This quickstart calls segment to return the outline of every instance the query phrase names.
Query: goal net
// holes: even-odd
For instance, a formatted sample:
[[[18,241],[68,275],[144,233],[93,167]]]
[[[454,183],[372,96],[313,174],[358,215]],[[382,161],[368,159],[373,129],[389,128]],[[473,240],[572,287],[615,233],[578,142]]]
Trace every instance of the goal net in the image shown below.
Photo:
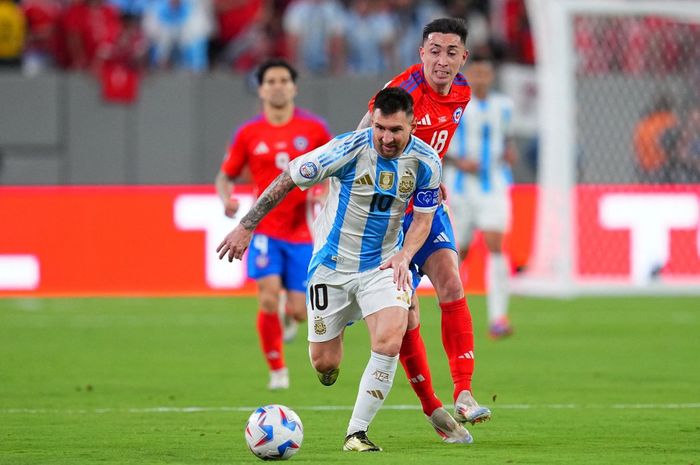
[[[537,56],[539,123],[538,197],[535,237],[532,255],[526,271],[514,280],[514,292],[564,296],[585,293],[700,293],[700,0],[526,0],[534,34]]]

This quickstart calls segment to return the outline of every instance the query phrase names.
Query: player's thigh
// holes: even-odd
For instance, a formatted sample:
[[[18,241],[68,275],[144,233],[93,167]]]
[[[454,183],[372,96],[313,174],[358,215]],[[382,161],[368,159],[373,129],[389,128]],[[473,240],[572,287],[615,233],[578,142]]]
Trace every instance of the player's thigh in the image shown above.
[[[502,253],[503,247],[504,233],[500,231],[490,230],[484,230],[482,232],[487,248],[490,252],[498,253]]]
[[[313,342],[326,342],[339,336],[348,323],[361,319],[362,315],[356,301],[357,283],[356,273],[343,273],[332,270],[324,266],[319,266],[309,278],[307,294],[308,341]]]
[[[368,325],[373,350],[379,350],[390,355],[394,350],[398,353],[406,328],[411,297],[410,291],[397,290],[396,285],[393,281],[393,269],[387,269],[383,270],[375,269],[360,274],[360,284],[357,296],[357,301],[363,316]]]
[[[290,291],[305,292],[307,285],[308,266],[312,256],[314,246],[310,243],[293,243],[280,241],[280,247],[282,258],[282,280],[284,288]]]
[[[448,302],[462,298],[464,295],[463,285],[459,276],[458,255],[454,249],[442,248],[433,252],[425,262],[422,269],[429,278],[435,289],[438,299],[442,302]]]
[[[370,336],[370,341],[372,350],[378,353],[390,356],[395,356],[399,354],[402,342],[407,326],[408,311],[402,306],[394,306],[384,308],[369,315],[365,318]]]
[[[257,279],[256,282],[258,289],[258,297],[261,310],[266,313],[278,313],[280,304],[280,294],[282,287],[280,276],[275,274],[271,274],[262,278]]]
[[[444,206],[440,206],[436,211],[431,225],[431,229],[424,244],[413,257],[413,264],[417,265],[422,273],[425,264],[429,257],[439,250],[444,249],[449,249],[457,253],[452,225],[449,218],[448,213]]]
[[[287,309],[290,314],[298,321],[302,321],[306,320],[307,316],[306,299],[306,292],[291,291],[287,291]]]

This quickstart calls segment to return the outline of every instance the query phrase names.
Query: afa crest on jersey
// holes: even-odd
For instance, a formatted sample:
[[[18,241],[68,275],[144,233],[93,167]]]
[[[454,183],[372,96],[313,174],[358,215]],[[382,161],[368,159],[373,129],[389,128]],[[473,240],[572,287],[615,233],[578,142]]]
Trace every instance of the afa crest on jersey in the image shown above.
[[[398,187],[399,197],[403,199],[411,195],[415,187],[415,182],[413,178],[410,173],[405,173],[400,179]]]
[[[294,146],[298,151],[303,152],[308,148],[309,144],[309,142],[307,138],[303,136],[298,136],[294,138],[293,142]]]
[[[461,107],[459,107],[454,111],[453,115],[453,119],[454,123],[459,123],[463,113],[463,108]]]

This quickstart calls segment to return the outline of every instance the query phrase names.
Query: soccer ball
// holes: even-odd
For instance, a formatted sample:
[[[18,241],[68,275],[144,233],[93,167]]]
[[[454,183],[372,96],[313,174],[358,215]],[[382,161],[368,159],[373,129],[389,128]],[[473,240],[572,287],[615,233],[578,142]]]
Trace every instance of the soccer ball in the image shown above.
[[[291,409],[282,405],[273,404],[258,408],[250,416],[246,424],[245,433],[245,438],[251,452],[259,458],[265,460],[286,460],[293,456],[300,448],[303,440],[303,425],[298,415]]]

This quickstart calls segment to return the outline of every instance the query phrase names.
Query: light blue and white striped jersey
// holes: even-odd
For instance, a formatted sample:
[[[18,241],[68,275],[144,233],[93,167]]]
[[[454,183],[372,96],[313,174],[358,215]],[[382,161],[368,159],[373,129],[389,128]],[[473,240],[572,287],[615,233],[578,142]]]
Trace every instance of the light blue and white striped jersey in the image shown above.
[[[463,196],[477,193],[504,192],[512,182],[512,175],[509,165],[503,161],[507,138],[510,134],[510,124],[513,104],[510,98],[502,94],[491,92],[484,101],[473,97],[467,107],[458,126],[445,156],[453,158],[472,159],[479,161],[480,169],[477,174],[464,173],[452,165],[445,164],[444,182],[451,195]]]
[[[310,276],[320,263],[334,270],[346,272],[360,272],[376,268],[399,250],[403,242],[402,225],[407,204],[413,198],[415,211],[424,212],[434,212],[438,205],[438,194],[441,175],[441,163],[436,152],[427,144],[412,136],[403,153],[394,159],[385,159],[374,150],[371,127],[361,130],[339,135],[328,143],[290,162],[289,167],[291,177],[300,188],[305,189],[330,177],[330,188],[324,207],[313,225],[314,239],[314,254],[309,267]]]

